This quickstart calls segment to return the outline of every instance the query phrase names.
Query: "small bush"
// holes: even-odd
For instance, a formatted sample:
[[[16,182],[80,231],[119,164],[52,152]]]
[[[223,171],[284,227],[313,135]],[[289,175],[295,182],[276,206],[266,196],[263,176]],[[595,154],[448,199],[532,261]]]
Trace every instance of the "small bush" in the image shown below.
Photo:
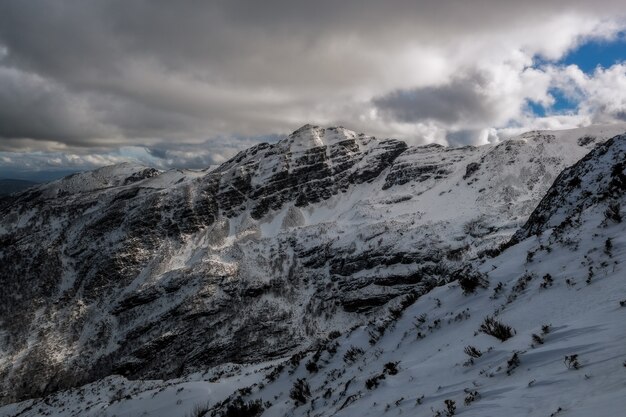
[[[612,241],[610,238],[607,238],[605,242],[605,247],[604,251],[607,255],[611,256],[612,254],[612,250],[613,246]]]
[[[387,373],[389,375],[396,375],[399,371],[397,366],[399,362],[389,362],[384,365],[384,367],[383,372]]]
[[[332,331],[328,334],[328,338],[332,340],[339,338],[341,336],[341,332],[340,332],[336,330]]]
[[[500,322],[492,317],[486,317],[478,330],[493,337],[495,337],[503,342],[514,336],[514,332],[513,328]]]
[[[310,387],[308,383],[305,379],[297,379],[292,388],[290,392],[290,398],[294,400],[297,406],[307,403],[308,400],[311,396]]]
[[[262,400],[250,401],[246,403],[241,397],[238,397],[226,407],[226,410],[220,414],[220,417],[256,417],[261,415],[265,409],[263,405]]]
[[[540,336],[536,334],[532,334],[532,337],[533,345],[540,345],[544,343],[544,339]]]
[[[351,346],[345,353],[343,358],[344,362],[349,363],[347,364],[353,363],[364,353],[363,349],[353,346]]]
[[[607,220],[611,220],[616,223],[621,223],[622,219],[621,212],[620,213],[621,209],[619,202],[612,202],[614,203],[610,203],[605,211],[604,215]]]
[[[451,417],[455,415],[456,413],[456,405],[455,401],[449,399],[445,399],[444,403],[446,407],[445,414],[446,412],[446,417]]]
[[[469,356],[476,359],[481,357],[482,356],[482,352],[477,348],[473,346],[469,345],[464,348],[464,352]]]
[[[452,281],[457,281],[462,289],[464,294],[466,295],[474,293],[478,287],[487,288],[488,286],[488,281],[485,275],[471,267],[465,267],[460,269],[453,272],[450,277]]]
[[[464,402],[465,406],[469,406],[472,403],[480,398],[480,394],[479,392],[474,390],[475,391],[469,391],[467,395],[464,400]]]
[[[384,372],[380,374],[376,375],[368,379],[367,379],[365,384],[367,389],[370,390],[375,388],[379,386],[379,381],[386,378]]]
[[[621,301],[620,302],[620,306],[622,307],[626,307],[626,299]]]
[[[500,281],[494,288],[492,296],[489,298],[493,299],[497,299],[499,295],[503,292],[504,288],[504,285]]]
[[[545,289],[553,285],[553,279],[551,275],[550,274],[546,274],[543,278],[543,282],[540,286]]]
[[[268,382],[272,382],[276,380],[280,375],[284,369],[284,364],[280,364],[273,368],[271,372],[266,375],[266,379]]]
[[[551,325],[549,324],[546,324],[542,325],[542,333],[543,335],[547,335],[551,330]]]
[[[574,354],[570,355],[566,355],[564,359],[564,363],[565,363],[568,369],[573,369],[577,370],[580,369],[580,364],[578,360],[578,354]]]
[[[196,404],[193,408],[190,415],[192,417],[204,417],[208,413],[210,409],[210,405],[207,403],[205,404]]]
[[[514,370],[520,365],[520,361],[519,357],[518,352],[515,352],[511,358],[507,361],[507,375],[511,375]]]
[[[315,373],[319,371],[319,368],[316,362],[310,361],[308,361],[305,366],[306,370],[310,372],[311,373]]]

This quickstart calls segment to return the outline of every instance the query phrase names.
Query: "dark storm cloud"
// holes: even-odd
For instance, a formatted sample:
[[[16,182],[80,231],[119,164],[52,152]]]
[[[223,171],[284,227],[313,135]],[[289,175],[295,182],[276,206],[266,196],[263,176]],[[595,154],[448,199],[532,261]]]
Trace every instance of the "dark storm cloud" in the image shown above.
[[[381,97],[375,98],[373,102],[380,112],[386,116],[405,123],[422,122],[432,120],[448,124],[454,124],[464,120],[471,120],[481,122],[489,121],[497,111],[482,91],[486,82],[486,78],[477,73],[468,76],[455,78],[448,84],[440,86],[432,86],[407,90],[398,90]]]
[[[524,86],[514,89],[517,99],[498,104],[487,90],[500,88],[509,75],[477,69],[505,63],[519,73],[535,53],[554,59],[585,36],[604,36],[618,29],[615,22],[623,7],[620,1],[579,2],[559,1],[503,2],[499,0],[461,1],[425,1],[323,0],[314,2],[217,0],[211,1],[31,0],[2,2],[0,9],[0,150],[57,150],[66,147],[76,154],[111,151],[122,146],[148,147],[154,160],[173,161],[176,157],[195,165],[219,159],[250,142],[240,138],[272,133],[285,133],[305,123],[342,124],[374,134],[413,137],[415,141],[430,140],[408,125],[425,121],[455,124],[455,131],[476,131],[476,124],[490,125],[518,115],[525,101]],[[205,157],[193,159],[190,150],[175,147],[201,145],[213,146]],[[217,139],[207,142],[207,138],[230,138],[233,147],[225,150]],[[497,105],[511,109],[503,115]],[[376,110],[385,117],[376,118]]]

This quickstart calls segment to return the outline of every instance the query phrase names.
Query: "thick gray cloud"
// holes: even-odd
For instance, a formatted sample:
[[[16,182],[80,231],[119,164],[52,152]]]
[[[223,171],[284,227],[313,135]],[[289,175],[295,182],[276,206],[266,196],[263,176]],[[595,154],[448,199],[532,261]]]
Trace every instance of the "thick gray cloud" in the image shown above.
[[[406,90],[395,91],[373,100],[374,105],[385,115],[403,122],[408,123],[431,120],[450,125],[466,120],[473,120],[484,124],[493,119],[497,113],[496,104],[490,102],[483,91],[488,79],[477,73],[461,77],[456,77],[449,83],[438,86],[429,86]]]
[[[424,1],[322,0],[316,2],[229,0],[198,1],[134,0],[33,0],[3,2],[0,8],[0,151],[59,152],[75,155],[113,155],[125,146],[151,149],[154,160],[197,165],[228,156],[261,135],[286,133],[305,123],[338,124],[381,136],[397,136],[415,143],[428,141],[472,143],[490,136],[492,128],[527,123],[527,100],[550,104],[548,89],[556,72],[529,68],[536,54],[553,61],[586,38],[608,38],[624,27],[622,2],[617,0],[504,2],[500,0],[459,1],[453,0]],[[582,110],[596,113],[602,108],[600,86],[587,89],[594,101]],[[194,147],[215,155],[187,159]],[[620,115],[620,102],[612,100],[611,114]],[[225,137],[233,145],[224,148]]]

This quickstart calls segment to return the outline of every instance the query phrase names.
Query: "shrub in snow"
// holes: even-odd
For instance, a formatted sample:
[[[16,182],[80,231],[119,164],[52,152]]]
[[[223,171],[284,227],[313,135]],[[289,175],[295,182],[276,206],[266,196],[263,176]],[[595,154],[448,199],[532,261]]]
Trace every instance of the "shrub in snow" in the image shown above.
[[[473,346],[469,345],[465,347],[464,352],[469,356],[472,358],[476,358],[476,359],[482,356],[482,352],[477,348]]]
[[[493,299],[497,299],[499,295],[503,292],[504,288],[504,284],[503,286],[502,282],[499,282],[494,289],[493,294],[490,298]]]
[[[399,362],[387,362],[383,368],[383,372],[372,377],[366,380],[366,388],[370,390],[377,387],[380,381],[386,378],[385,374],[392,375],[396,375],[399,371],[397,366]]]
[[[465,391],[468,393],[464,400],[464,404],[467,406],[468,406],[472,403],[480,398],[480,394],[478,391],[472,390],[474,391]]]
[[[553,285],[553,279],[550,274],[546,274],[543,278],[543,283],[539,286],[542,288],[547,288]]]
[[[518,352],[514,352],[513,356],[507,361],[507,375],[511,375],[514,370],[520,365],[520,361],[519,357]]]
[[[336,330],[332,331],[328,334],[328,338],[332,340],[339,338],[341,336],[341,332],[340,332]]]
[[[307,403],[308,400],[311,396],[310,387],[308,383],[304,378],[302,379],[297,379],[292,388],[290,392],[290,398],[295,401],[296,406]]]
[[[275,381],[282,372],[284,368],[284,364],[280,364],[273,368],[271,372],[266,375],[266,381],[271,382]]]
[[[494,318],[487,316],[484,320],[479,329],[479,331],[494,337],[504,342],[513,336],[514,332],[513,328],[500,322]]]
[[[370,390],[377,387],[379,383],[380,380],[385,379],[385,377],[384,373],[382,373],[367,379],[365,383],[367,389]]]
[[[310,361],[308,361],[305,366],[306,370],[310,372],[311,373],[315,373],[319,371],[319,368],[316,362]]]
[[[351,346],[346,352],[344,355],[343,359],[347,364],[353,363],[364,353],[363,349],[353,346]]]
[[[611,256],[612,254],[612,246],[613,248],[612,240],[609,238],[607,238],[605,242],[605,247],[604,251],[607,255]]]
[[[203,417],[207,414],[210,409],[208,402],[207,404],[198,404],[194,406],[191,412],[190,416],[193,417]]]
[[[220,414],[220,417],[256,417],[261,415],[265,409],[261,400],[245,402],[241,397],[237,397],[236,399],[227,406],[225,411]]]
[[[574,354],[570,355],[566,355],[564,359],[564,363],[565,363],[568,369],[576,369],[576,370],[580,368],[580,364],[578,360],[578,354]]]
[[[487,281],[481,273],[467,273],[462,276],[458,281],[465,295],[471,294],[475,292],[478,287],[485,288],[489,285]]]
[[[399,371],[397,366],[399,362],[389,362],[384,365],[384,372],[390,375],[396,375]]]
[[[451,417],[455,415],[456,413],[456,405],[455,401],[449,399],[445,399],[444,403],[446,407],[445,413],[446,417]]]
[[[622,220],[620,203],[618,202],[614,202],[609,204],[607,209],[606,209],[604,214],[606,219],[611,220],[616,223],[621,223]]]

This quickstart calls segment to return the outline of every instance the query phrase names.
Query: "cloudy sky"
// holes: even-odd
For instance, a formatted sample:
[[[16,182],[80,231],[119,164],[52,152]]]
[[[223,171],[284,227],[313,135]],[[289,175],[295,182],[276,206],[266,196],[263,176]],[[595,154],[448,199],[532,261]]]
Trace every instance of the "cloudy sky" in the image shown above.
[[[483,0],[391,1],[347,0],[338,1],[218,0],[207,1],[125,0],[8,0],[0,2],[0,177],[43,178],[132,159],[159,167],[202,167],[224,161],[235,152],[260,141],[273,141],[307,123],[342,126],[377,136],[402,138],[411,143],[485,144],[534,128],[562,128],[626,120],[626,12],[622,1],[527,0],[523,1]]]

